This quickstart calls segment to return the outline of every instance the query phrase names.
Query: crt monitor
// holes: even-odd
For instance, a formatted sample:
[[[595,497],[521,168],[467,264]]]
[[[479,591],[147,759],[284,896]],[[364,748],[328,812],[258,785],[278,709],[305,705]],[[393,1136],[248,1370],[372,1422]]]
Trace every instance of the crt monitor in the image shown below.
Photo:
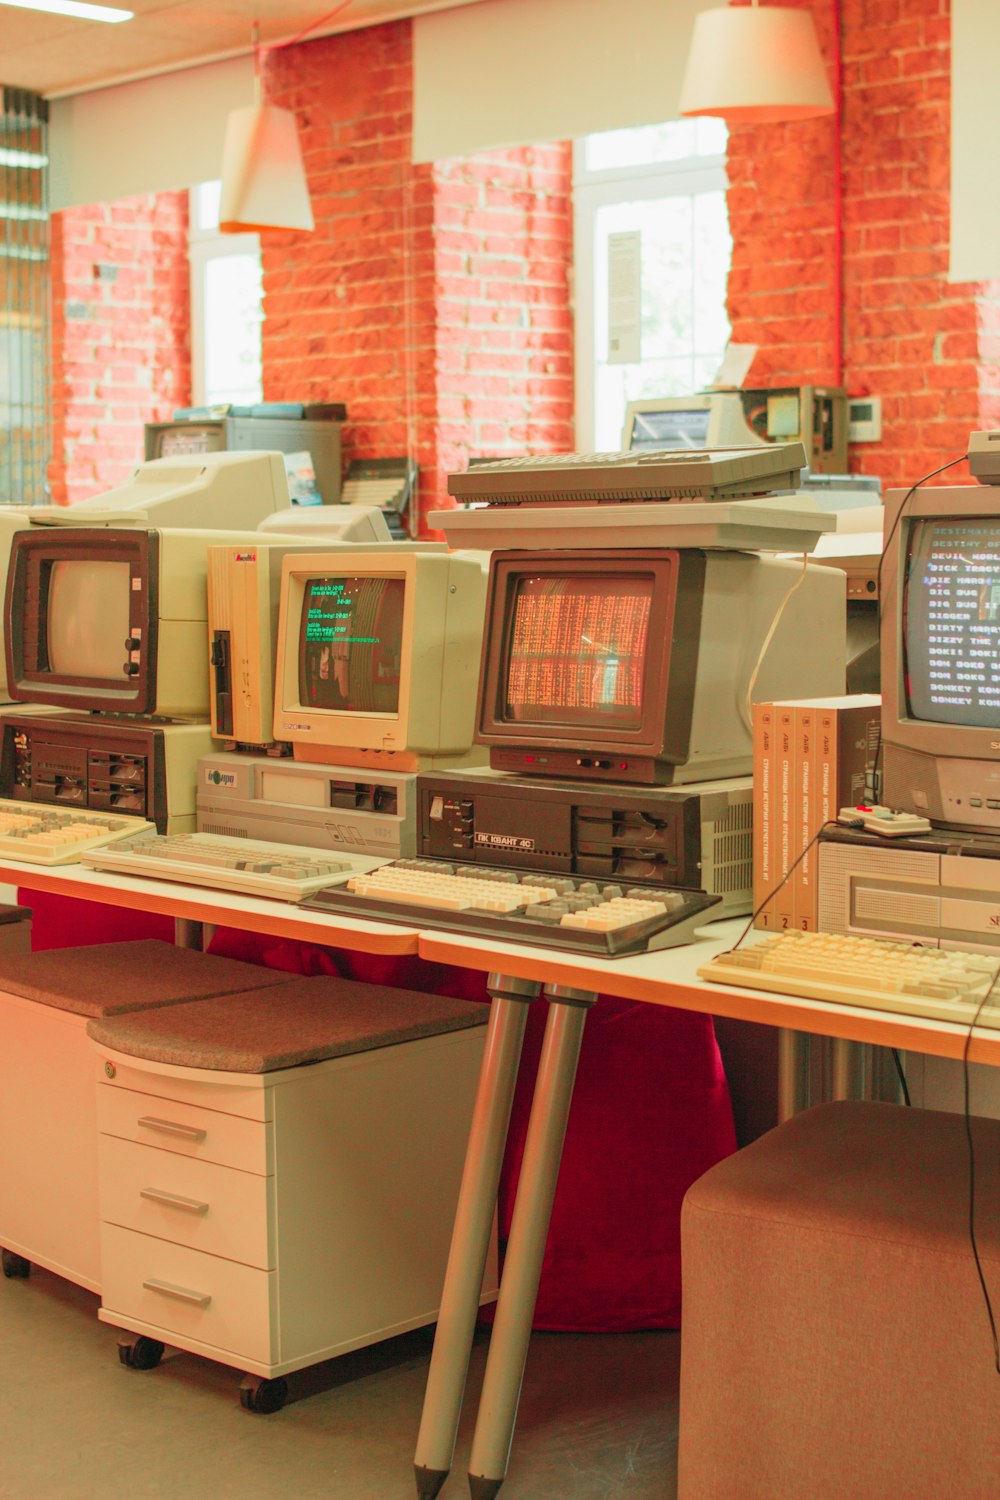
[[[886,546],[882,580],[882,802],[896,809],[922,814],[938,825],[960,829],[1000,832],[1000,487],[985,485],[917,489],[904,506],[905,491],[889,491],[885,509]]]
[[[283,458],[278,452],[256,451],[163,457],[139,465],[125,483],[106,493],[65,506],[40,507],[32,510],[32,523],[53,526],[145,526],[223,530],[251,530],[275,511],[290,512],[291,502]]]
[[[8,688],[11,699],[92,711],[207,718],[209,705],[207,630],[207,551],[210,544],[260,542],[252,533],[140,529],[131,527],[55,528],[30,526],[12,536],[4,612]]]
[[[674,784],[749,773],[752,767],[751,725],[747,702],[754,670],[760,662],[752,701],[844,692],[844,574],[795,560],[746,553],[666,548],[623,549],[601,554],[592,551],[498,552],[492,558],[478,710],[478,739],[489,745],[494,769],[589,780]],[[770,643],[767,636],[787,596]],[[802,587],[789,595],[800,574]]]
[[[274,710],[274,738],[291,742],[296,758],[348,765],[414,771],[468,763],[473,739],[475,692],[480,657],[485,599],[484,561],[477,555],[408,553],[392,545],[378,552],[292,554],[284,558],[279,613]]]
[[[20,510],[9,506],[1,506],[0,511],[0,576],[7,576],[12,539],[16,532],[26,529],[30,525],[31,513],[29,509]],[[2,641],[4,632],[0,627],[0,703],[9,703],[11,699],[6,687],[6,669]]]

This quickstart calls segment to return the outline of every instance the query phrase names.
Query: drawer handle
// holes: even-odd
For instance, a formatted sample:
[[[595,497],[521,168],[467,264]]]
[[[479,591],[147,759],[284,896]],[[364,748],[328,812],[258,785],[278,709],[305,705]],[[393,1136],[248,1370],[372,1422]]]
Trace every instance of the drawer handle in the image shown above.
[[[139,1117],[138,1126],[162,1133],[178,1136],[193,1142],[201,1142],[206,1138],[207,1130],[154,1117]]]
[[[143,1281],[142,1285],[146,1289],[188,1303],[201,1307],[207,1307],[211,1301],[211,1295],[194,1291],[152,1278]]]
[[[197,1214],[205,1214],[209,1208],[209,1203],[151,1188],[140,1189],[140,1197],[166,1206],[180,1209]]]

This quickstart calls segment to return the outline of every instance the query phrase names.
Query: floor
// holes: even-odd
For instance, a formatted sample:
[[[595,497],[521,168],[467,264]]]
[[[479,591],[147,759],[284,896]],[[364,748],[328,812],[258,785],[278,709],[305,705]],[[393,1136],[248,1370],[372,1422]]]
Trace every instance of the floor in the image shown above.
[[[432,1335],[426,1329],[291,1376],[291,1399],[282,1411],[266,1416],[248,1414],[239,1407],[237,1371],[173,1350],[156,1371],[127,1371],[117,1359],[118,1330],[98,1322],[96,1296],[35,1268],[27,1281],[0,1278],[0,1498],[6,1500],[259,1500],[416,1500],[411,1466]],[[675,1500],[679,1334],[643,1333],[628,1335],[534,1335],[529,1356],[504,1500]],[[452,1473],[441,1500],[464,1497],[472,1426],[465,1420],[460,1431]],[[467,1406],[474,1412],[487,1346],[484,1334],[473,1351]]]

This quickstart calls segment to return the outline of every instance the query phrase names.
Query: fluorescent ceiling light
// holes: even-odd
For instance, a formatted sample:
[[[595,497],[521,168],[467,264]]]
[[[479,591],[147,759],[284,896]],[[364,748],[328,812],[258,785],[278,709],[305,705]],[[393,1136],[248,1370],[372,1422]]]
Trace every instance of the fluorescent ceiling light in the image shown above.
[[[86,3],[82,0],[0,0],[0,4],[87,20],[111,23],[117,23],[132,19],[134,15],[132,11],[96,4]]]

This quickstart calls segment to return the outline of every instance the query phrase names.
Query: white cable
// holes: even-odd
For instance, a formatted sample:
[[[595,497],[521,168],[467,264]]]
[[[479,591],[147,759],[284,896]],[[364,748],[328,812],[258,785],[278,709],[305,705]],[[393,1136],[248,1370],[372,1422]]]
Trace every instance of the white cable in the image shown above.
[[[809,554],[802,553],[802,568],[796,580],[787,591],[776,612],[762,644],[758,657],[749,679],[744,702],[744,722],[751,735],[753,731],[753,693],[762,664],[786,607],[794,593],[801,587],[805,580]]]

